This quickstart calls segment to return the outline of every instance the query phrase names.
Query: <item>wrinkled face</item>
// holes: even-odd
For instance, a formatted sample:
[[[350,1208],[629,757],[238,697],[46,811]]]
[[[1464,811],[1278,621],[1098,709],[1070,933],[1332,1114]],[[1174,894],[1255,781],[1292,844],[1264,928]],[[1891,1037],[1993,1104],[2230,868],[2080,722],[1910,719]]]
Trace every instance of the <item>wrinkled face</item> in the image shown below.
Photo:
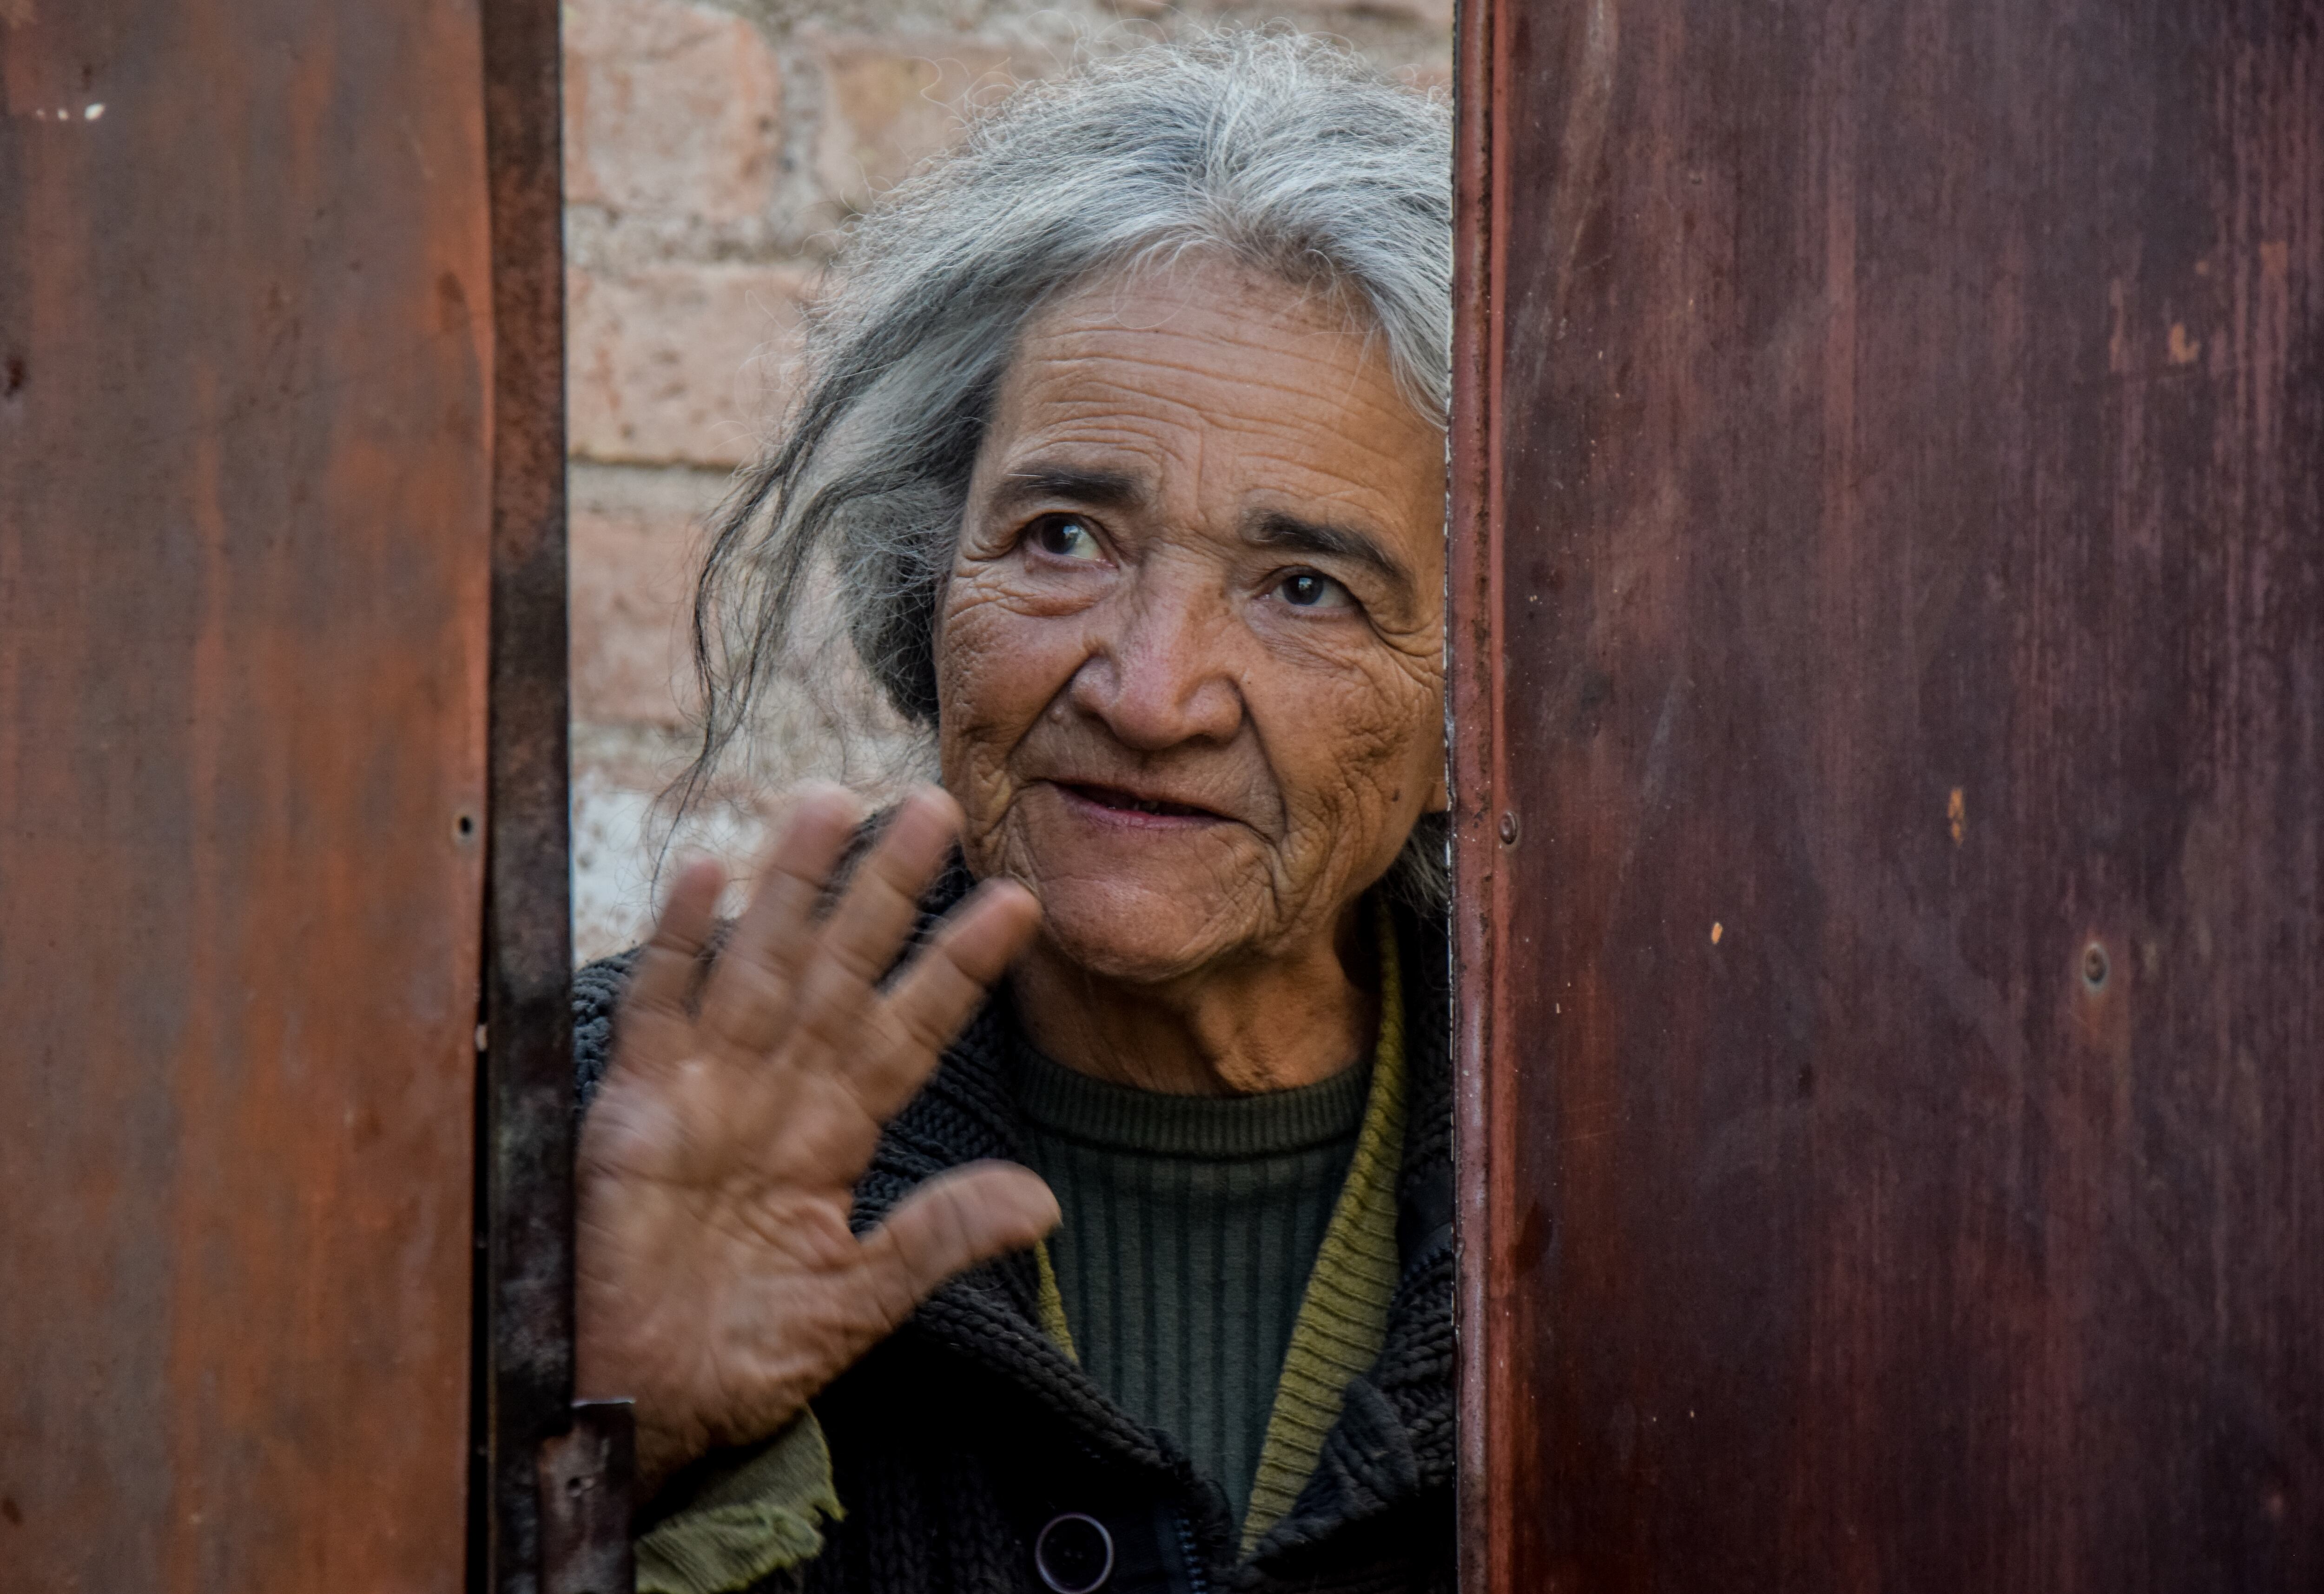
[[[977,462],[936,643],[944,782],[965,809],[971,869],[1022,879],[1042,900],[1045,940],[1072,963],[1110,978],[1159,982],[1241,958],[1289,956],[1335,933],[1358,896],[1388,869],[1422,811],[1442,806],[1443,435],[1398,393],[1386,360],[1338,305],[1217,259],[1189,258],[1166,269],[1092,283],[1028,327]]]

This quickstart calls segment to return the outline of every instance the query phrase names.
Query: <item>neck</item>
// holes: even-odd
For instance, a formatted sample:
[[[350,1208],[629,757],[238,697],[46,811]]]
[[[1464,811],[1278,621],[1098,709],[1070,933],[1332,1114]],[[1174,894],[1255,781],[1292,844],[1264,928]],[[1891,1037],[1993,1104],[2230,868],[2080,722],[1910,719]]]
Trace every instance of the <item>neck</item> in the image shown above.
[[[1038,938],[1010,977],[1020,1023],[1041,1052],[1074,1071],[1130,1087],[1173,1094],[1225,1095],[1293,1089],[1333,1076],[1364,1055],[1374,1042],[1379,1004],[1368,977],[1372,961],[1365,920],[1351,908],[1335,936],[1277,958],[1237,960],[1157,984],[1105,979],[1072,962],[1044,936]]]

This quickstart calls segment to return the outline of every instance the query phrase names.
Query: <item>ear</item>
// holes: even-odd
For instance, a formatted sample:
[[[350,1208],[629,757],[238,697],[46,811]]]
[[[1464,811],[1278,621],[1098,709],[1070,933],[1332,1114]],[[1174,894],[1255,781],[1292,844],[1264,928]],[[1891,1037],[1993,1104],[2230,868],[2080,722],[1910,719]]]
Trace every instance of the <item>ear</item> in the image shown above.
[[[1441,773],[1434,779],[1429,795],[1424,807],[1424,812],[1433,814],[1449,812],[1450,806],[1448,783],[1444,775]]]

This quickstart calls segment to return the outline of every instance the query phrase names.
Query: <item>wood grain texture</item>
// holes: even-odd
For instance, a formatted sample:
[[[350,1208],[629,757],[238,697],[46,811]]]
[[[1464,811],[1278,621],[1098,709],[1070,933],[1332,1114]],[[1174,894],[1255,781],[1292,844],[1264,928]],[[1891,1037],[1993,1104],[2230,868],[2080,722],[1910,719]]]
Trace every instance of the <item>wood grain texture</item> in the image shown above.
[[[1465,196],[1490,233],[1460,319],[1489,454],[1469,493],[1491,544],[1454,594],[1456,645],[1499,710],[1462,770],[1462,887],[1487,880],[1462,1020],[1479,1054],[1467,1160],[1473,1581],[1494,1589],[2315,1589],[2324,1580],[2324,7],[2314,0],[2193,6],[2144,0],[1637,0],[1468,6],[1462,83],[1490,86]]]
[[[0,1559],[10,1588],[106,1590],[453,1590],[463,1580],[475,1062],[484,820],[493,343],[478,14],[460,0],[130,0],[82,4],[0,5]]]

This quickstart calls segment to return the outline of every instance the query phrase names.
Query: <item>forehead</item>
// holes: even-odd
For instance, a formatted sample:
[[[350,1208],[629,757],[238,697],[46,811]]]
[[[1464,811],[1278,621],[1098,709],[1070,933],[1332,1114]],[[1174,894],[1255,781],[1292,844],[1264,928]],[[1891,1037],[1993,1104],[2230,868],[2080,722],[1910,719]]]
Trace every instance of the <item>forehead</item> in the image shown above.
[[[1153,470],[1174,479],[1152,484],[1157,490],[1266,491],[1360,500],[1382,518],[1402,521],[1417,512],[1434,530],[1442,511],[1442,431],[1406,401],[1381,347],[1339,300],[1222,260],[1200,257],[1092,281],[1051,305],[1027,326],[998,401],[986,456],[1005,472],[1035,456]]]

